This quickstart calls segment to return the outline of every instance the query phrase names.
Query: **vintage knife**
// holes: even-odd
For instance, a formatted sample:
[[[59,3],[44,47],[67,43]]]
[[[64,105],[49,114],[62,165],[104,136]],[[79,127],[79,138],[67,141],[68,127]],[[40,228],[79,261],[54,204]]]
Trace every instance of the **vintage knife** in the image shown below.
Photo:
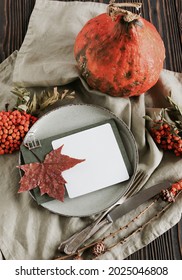
[[[163,189],[165,189],[169,187],[171,183],[168,181],[164,181],[166,182],[159,183],[139,192],[131,197],[125,200],[121,205],[117,206],[109,212],[104,215],[101,219],[99,219],[88,226],[81,231],[77,233],[76,233],[68,239],[66,241],[62,242],[58,248],[58,250],[65,252],[67,254],[71,254],[75,253],[78,248],[87,240],[101,228],[105,225],[110,223],[111,224],[119,218],[126,214],[132,210],[135,209],[142,204],[153,197],[157,194]]]

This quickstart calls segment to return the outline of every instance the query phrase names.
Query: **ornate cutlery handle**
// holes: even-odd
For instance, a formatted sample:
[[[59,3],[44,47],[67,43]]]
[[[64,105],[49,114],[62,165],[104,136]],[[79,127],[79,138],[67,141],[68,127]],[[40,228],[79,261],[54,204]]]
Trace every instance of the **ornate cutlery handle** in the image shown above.
[[[73,235],[68,239],[66,241],[62,242],[58,248],[58,250],[62,251],[67,254],[74,254],[79,247],[87,240],[93,235],[102,227],[107,224],[110,223],[112,223],[105,219],[101,221],[97,221],[94,223],[92,223],[88,226],[79,232]]]

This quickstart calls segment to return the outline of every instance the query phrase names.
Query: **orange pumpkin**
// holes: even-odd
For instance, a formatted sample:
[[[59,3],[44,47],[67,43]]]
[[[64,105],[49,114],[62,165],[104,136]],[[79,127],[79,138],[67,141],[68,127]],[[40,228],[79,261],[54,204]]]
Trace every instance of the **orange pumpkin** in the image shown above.
[[[88,21],[77,36],[75,43],[74,50],[75,57],[81,74],[91,88],[113,96],[126,97],[137,96],[145,92],[153,86],[157,81],[163,66],[165,55],[165,50],[163,42],[155,27],[149,22],[140,16],[119,8],[113,4],[109,6],[109,13],[104,13]]]

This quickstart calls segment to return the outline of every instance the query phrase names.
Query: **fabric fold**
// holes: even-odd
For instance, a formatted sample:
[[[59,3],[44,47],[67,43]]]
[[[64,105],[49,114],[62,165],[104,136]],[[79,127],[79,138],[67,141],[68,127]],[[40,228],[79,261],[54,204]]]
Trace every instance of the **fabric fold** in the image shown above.
[[[17,99],[10,91],[15,84],[19,86],[28,87],[37,92],[39,87],[55,86],[65,84],[77,91],[76,95],[82,103],[94,104],[108,109],[127,124],[134,136],[137,143],[139,154],[139,168],[145,171],[147,175],[139,188],[146,188],[167,179],[173,182],[182,178],[182,160],[169,152],[164,152],[157,147],[150,134],[146,129],[148,125],[143,117],[170,105],[165,97],[170,95],[178,105],[182,105],[182,74],[166,70],[162,71],[159,80],[155,86],[146,93],[138,97],[128,98],[116,98],[90,89],[77,72],[72,50],[76,35],[86,21],[96,15],[105,11],[105,4],[89,2],[65,2],[42,0],[37,0],[31,16],[27,33],[20,51],[14,53],[0,65],[0,109],[4,110],[4,104],[9,103],[13,107]],[[40,206],[33,200],[29,193],[17,194],[20,175],[16,167],[19,161],[19,154],[15,153],[11,155],[4,155],[0,157],[1,172],[0,205],[0,249],[6,259],[52,259],[60,242],[66,239],[77,231],[82,229],[95,219],[95,215],[83,218],[77,217],[73,218],[55,214]],[[164,212],[159,214],[162,203],[158,202],[128,229],[120,233],[117,237],[118,245],[98,258],[101,259],[123,259],[145,246],[176,224],[180,220],[182,211],[182,195]],[[132,211],[117,221],[111,228],[107,228],[94,237],[102,236],[116,230],[129,221],[151,202],[147,203],[136,209],[136,213]],[[121,245],[118,241],[131,234],[132,230],[136,231],[128,240]],[[137,227],[143,225],[142,230],[137,233]],[[112,246],[112,238],[106,245]]]
[[[106,12],[107,5],[102,3],[86,2],[72,1],[68,2],[64,2],[44,0],[37,0],[33,11],[31,15],[27,32],[23,43],[20,49],[15,65],[15,69],[13,75],[13,81],[16,86],[30,87],[35,86],[47,86],[64,85],[73,81],[78,77],[78,73],[74,57],[73,47],[76,36],[86,22],[93,17],[101,13]]]

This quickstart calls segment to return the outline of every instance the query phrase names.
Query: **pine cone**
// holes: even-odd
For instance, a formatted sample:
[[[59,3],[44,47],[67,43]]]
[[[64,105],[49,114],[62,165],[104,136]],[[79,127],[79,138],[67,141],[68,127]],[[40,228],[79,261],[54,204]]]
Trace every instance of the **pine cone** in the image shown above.
[[[175,202],[175,197],[173,193],[167,189],[161,191],[161,196],[162,200],[170,202]]]
[[[95,256],[99,256],[99,255],[104,253],[106,248],[105,249],[105,244],[102,242],[97,243],[94,247],[93,246],[92,252]]]

